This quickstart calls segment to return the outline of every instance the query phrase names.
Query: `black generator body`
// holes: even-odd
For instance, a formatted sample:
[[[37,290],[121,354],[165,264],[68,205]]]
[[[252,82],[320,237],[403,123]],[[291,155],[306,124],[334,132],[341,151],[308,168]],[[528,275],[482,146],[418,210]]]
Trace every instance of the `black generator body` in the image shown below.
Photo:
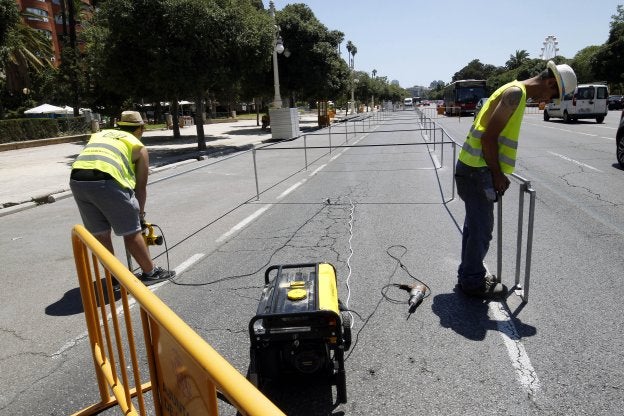
[[[256,314],[249,323],[250,343],[250,361],[248,379],[260,389],[266,380],[282,380],[288,377],[312,379],[321,378],[329,381],[336,386],[338,402],[347,403],[344,354],[350,347],[351,340],[350,315],[346,312],[342,311],[338,297],[336,271],[333,265],[326,263],[308,263],[304,264],[278,265],[270,266],[265,273],[265,284]]]

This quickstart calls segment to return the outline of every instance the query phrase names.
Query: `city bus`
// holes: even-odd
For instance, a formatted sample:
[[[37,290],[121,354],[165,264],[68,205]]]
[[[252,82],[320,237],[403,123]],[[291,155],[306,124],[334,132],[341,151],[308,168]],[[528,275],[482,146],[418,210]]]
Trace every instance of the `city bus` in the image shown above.
[[[453,115],[474,114],[476,105],[480,98],[486,97],[486,80],[458,80],[446,86],[444,90],[445,114],[448,116]]]
[[[405,98],[404,101],[404,109],[409,109],[413,108],[413,99],[411,98]]]

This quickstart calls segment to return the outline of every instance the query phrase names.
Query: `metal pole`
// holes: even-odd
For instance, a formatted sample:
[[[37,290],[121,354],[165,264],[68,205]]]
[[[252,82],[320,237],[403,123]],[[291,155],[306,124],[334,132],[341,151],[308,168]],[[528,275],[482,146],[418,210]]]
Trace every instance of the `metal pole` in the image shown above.
[[[452,200],[456,199],[455,198],[455,179],[454,181],[456,170],[456,159],[457,161],[456,152],[456,148],[457,146],[455,141],[452,141],[453,153],[453,157],[452,164],[453,168],[452,183]],[[442,140],[444,140],[444,130],[442,130]]]
[[[257,196],[256,194],[256,200],[259,200],[259,191],[258,176],[257,169],[256,154],[256,150],[255,145],[252,149],[253,160],[255,179]]]
[[[444,147],[445,149],[444,143],[445,145],[443,138],[441,141],[441,167],[444,167]],[[434,143],[436,139],[436,130],[437,130],[434,125]]]
[[[497,199],[498,209],[497,222],[498,224],[497,231],[497,281],[500,282],[502,277],[502,199],[502,195],[499,194]]]
[[[518,222],[517,236],[516,253],[515,286],[520,288],[519,284],[520,280],[521,256],[522,248],[523,226],[524,200],[525,185],[524,183],[520,185],[519,194]]]
[[[329,138],[329,152],[331,155],[332,151],[332,140],[331,133],[330,131]]]
[[[131,271],[133,270],[132,259],[130,252],[126,248],[126,253],[128,269]]]
[[[309,169],[308,168],[307,150],[307,135],[305,135],[303,136],[304,146],[304,152],[305,166],[305,170]],[[330,151],[331,153],[331,150]]]
[[[331,124],[329,127],[329,140],[330,154],[332,150],[332,148],[331,134]]]
[[[525,279],[524,296],[523,301],[528,303],[529,293],[530,274],[531,264],[532,247],[533,237],[534,218],[535,208],[535,202],[536,196],[535,190],[529,189],[530,196],[529,211],[529,215],[527,235],[527,249],[525,271]],[[528,183],[528,187],[530,188],[530,183]]]
[[[276,108],[282,108],[282,102],[280,94],[279,76],[278,63],[278,55],[276,47],[278,38],[277,25],[275,28],[272,57],[273,63],[274,87],[274,99],[273,106]],[[274,2],[270,0],[269,4],[270,14],[275,26],[275,11]]]
[[[346,143],[348,143],[348,137],[349,139],[348,132],[348,127],[349,119],[347,119],[346,130],[347,134],[346,135]]]

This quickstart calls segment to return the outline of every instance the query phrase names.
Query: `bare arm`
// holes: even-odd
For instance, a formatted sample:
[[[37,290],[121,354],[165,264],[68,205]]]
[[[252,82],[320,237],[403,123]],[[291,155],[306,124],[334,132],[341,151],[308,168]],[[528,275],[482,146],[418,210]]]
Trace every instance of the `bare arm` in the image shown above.
[[[138,147],[138,146],[133,149],[133,161],[135,164],[136,183],[135,190],[136,197],[139,203],[140,211],[140,216],[144,215],[146,199],[147,195],[146,190],[149,168],[149,155],[146,147]]]
[[[503,194],[509,186],[510,181],[502,172],[500,166],[498,156],[498,137],[502,131],[521,101],[522,95],[521,89],[517,87],[511,87],[504,92],[495,106],[489,118],[487,126],[481,140],[484,158],[492,175],[494,188],[499,193]]]

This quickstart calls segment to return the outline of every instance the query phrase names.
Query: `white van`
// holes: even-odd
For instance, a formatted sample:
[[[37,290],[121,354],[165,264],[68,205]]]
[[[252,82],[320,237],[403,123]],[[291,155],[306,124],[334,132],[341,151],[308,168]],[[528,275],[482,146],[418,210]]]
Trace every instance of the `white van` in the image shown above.
[[[561,118],[566,122],[575,121],[579,119],[586,119],[595,118],[597,123],[602,123],[608,111],[607,104],[607,99],[609,95],[607,86],[603,84],[582,84],[577,86],[573,94],[566,94],[562,100],[555,100],[549,103],[544,110],[543,116],[546,122],[551,118]]]

